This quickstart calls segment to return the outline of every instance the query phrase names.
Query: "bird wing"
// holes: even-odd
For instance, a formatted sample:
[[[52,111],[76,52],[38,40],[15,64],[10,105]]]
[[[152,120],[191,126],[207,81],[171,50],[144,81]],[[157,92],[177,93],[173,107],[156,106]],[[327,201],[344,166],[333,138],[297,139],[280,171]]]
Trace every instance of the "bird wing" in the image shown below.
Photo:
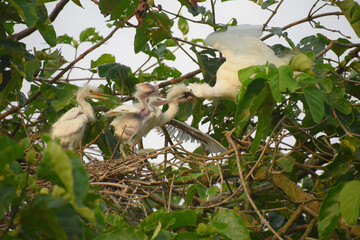
[[[195,141],[199,143],[204,145],[205,149],[208,150],[213,153],[224,152],[228,150],[224,147],[217,141],[213,138],[206,134],[194,128],[187,124],[177,120],[173,119],[169,123],[165,125],[165,127],[169,133],[170,136],[178,141],[182,140],[183,141],[189,141],[193,142]]]
[[[89,120],[87,115],[84,110],[78,107],[76,107],[71,109],[62,116],[52,127],[52,136],[60,138],[72,135],[79,132],[84,130],[88,121]]]
[[[209,34],[205,41],[206,44],[213,47],[217,49],[223,53],[227,60],[234,58],[239,58],[233,61],[235,62],[239,62],[242,68],[254,65],[263,65],[268,61],[278,66],[280,65],[287,64],[286,61],[282,60],[276,56],[272,49],[259,39],[262,34],[262,25],[252,25],[244,24],[246,25],[241,25],[230,27],[225,31],[219,31]]]
[[[141,109],[135,105],[123,105],[116,107],[116,108],[109,111],[105,113],[105,116],[109,117],[114,116],[118,116],[125,113],[140,113],[141,111]]]
[[[126,113],[114,119],[111,123],[111,124],[114,128],[114,132],[117,137],[121,138],[122,141],[125,142],[129,140],[131,136],[133,136],[135,132],[136,132],[140,125],[142,120],[143,119],[139,118],[139,114],[133,113]]]

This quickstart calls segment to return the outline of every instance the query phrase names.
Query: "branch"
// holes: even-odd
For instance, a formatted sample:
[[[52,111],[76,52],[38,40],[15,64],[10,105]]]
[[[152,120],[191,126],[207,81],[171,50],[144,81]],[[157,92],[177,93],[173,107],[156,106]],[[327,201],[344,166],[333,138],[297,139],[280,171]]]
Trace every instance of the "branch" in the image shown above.
[[[341,12],[330,12],[328,13],[324,13],[312,16],[309,16],[305,18],[294,22],[284,26],[282,29],[283,31],[289,28],[302,23],[310,21],[310,20],[326,16],[330,16],[335,15],[337,16],[342,15],[344,14]],[[269,34],[261,38],[262,42],[263,41],[275,35],[273,34],[275,33],[269,33]]]
[[[21,31],[20,32],[7,37],[6,40],[20,40],[26,37],[36,31],[38,29],[35,27],[31,27],[33,28],[28,28]],[[53,22],[56,18],[60,12],[69,1],[70,0],[61,0],[55,7],[49,16],[50,21]]]
[[[280,240],[284,239],[283,238],[282,239],[276,231],[275,231],[264,217],[259,211],[256,205],[253,201],[246,186],[244,177],[242,171],[241,164],[240,166],[239,154],[235,144],[231,137],[232,133],[236,130],[234,128],[233,130],[227,133],[226,134],[227,141],[231,144],[236,154],[236,161],[239,174],[244,191],[247,198],[250,203],[257,214],[261,220],[276,237]]]
[[[201,73],[201,69],[198,69],[192,72],[190,72],[184,75],[177,78],[172,79],[168,81],[162,82],[158,85],[160,89],[161,88],[165,88],[164,87],[169,85],[178,83],[186,79],[193,77],[198,74]]]
[[[131,15],[117,26],[112,32],[101,41],[96,44],[92,47],[87,50],[78,57],[73,61],[67,65],[64,69],[49,82],[50,84],[54,83],[58,80],[59,80],[61,76],[67,72],[73,66],[91,52],[95,50],[95,49],[99,47],[112,37],[119,28],[123,27],[124,23],[130,19],[134,14],[133,12]],[[23,106],[19,105],[10,109],[10,110],[2,114],[0,114],[0,119],[2,119],[11,114],[17,111],[22,107],[26,106],[27,105],[33,101],[42,94],[41,93],[40,89],[39,91],[34,94],[34,95],[27,99]]]

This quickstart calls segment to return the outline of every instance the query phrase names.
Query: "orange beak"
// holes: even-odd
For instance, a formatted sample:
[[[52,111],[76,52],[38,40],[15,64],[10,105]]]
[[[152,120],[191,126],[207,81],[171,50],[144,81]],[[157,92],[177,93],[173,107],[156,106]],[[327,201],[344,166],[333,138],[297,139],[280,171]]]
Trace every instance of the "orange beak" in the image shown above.
[[[99,93],[91,93],[91,96],[95,98],[102,99],[108,99],[107,94]]]

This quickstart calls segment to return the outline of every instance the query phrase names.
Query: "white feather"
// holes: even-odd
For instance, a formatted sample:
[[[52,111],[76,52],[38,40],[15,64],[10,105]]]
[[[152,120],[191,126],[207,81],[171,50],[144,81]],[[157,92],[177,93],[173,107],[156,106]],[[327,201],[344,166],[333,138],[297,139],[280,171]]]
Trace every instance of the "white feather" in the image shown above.
[[[238,79],[238,70],[246,68],[255,65],[262,65],[267,62],[275,64],[277,67],[288,63],[285,60],[276,56],[272,49],[262,42],[259,38],[262,32],[262,26],[246,25],[240,25],[238,26],[231,26],[225,31],[220,31],[212,33],[204,40],[206,44],[213,47],[221,52],[226,57],[226,61],[221,65],[217,72],[217,77],[216,84],[212,87],[205,83],[203,84],[193,84],[190,88],[194,95],[211,100],[216,99],[225,99],[236,100],[237,94],[241,88],[241,84]]]

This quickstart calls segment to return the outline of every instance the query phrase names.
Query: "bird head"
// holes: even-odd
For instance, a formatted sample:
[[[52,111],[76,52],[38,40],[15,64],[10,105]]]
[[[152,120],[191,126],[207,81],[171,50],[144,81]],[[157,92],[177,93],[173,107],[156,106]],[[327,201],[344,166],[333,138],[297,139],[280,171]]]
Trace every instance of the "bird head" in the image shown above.
[[[88,85],[84,85],[81,89],[78,90],[77,95],[77,99],[78,101],[82,99],[96,98],[100,99],[107,99],[106,94],[101,93],[99,89],[96,87]]]
[[[172,86],[169,91],[167,95],[167,99],[169,102],[173,102],[180,103],[187,101],[195,101],[193,100],[198,98],[184,85],[186,84],[180,83],[182,84],[177,84]]]
[[[136,88],[136,90],[133,95],[136,99],[145,99],[151,97],[149,96],[154,96],[159,94],[159,90],[158,86],[154,86],[148,83],[140,83],[135,86]]]

